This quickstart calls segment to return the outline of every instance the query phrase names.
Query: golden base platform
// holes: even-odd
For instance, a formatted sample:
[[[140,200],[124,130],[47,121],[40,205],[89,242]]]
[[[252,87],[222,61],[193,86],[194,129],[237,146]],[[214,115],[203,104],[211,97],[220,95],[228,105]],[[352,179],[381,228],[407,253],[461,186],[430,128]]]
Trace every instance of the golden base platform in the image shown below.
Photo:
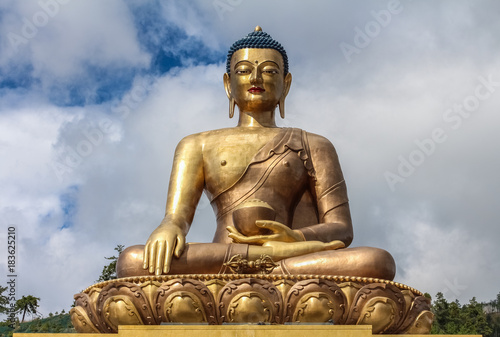
[[[324,337],[373,337],[371,326],[343,326],[321,325],[222,325],[215,326],[189,325],[172,325],[170,326],[120,326],[118,330],[117,337],[189,337],[193,336],[214,337],[299,337],[305,336]],[[13,337],[74,337],[76,334],[66,333],[54,334],[30,333],[15,333]],[[480,335],[440,335],[440,337],[483,337]],[[99,337],[103,334],[93,333],[78,335],[85,337]],[[427,335],[405,335],[408,337],[423,337]]]
[[[373,333],[398,334],[424,334],[429,333],[433,315],[430,311],[430,300],[414,289],[403,284],[380,279],[339,276],[301,275],[250,275],[246,274],[218,275],[175,275],[132,277],[113,280],[95,284],[75,296],[76,303],[70,312],[73,324],[79,333],[115,333],[130,326],[158,325],[164,323],[191,323],[216,325],[236,323],[268,323],[267,329],[312,328],[329,329],[347,325],[371,325]],[[278,325],[299,322],[309,325]],[[310,325],[312,323],[331,323],[328,325]],[[176,325],[169,325],[168,329],[176,329]],[[199,329],[214,329],[203,325]],[[254,324],[245,327],[260,328]],[[234,329],[246,329],[235,325]]]

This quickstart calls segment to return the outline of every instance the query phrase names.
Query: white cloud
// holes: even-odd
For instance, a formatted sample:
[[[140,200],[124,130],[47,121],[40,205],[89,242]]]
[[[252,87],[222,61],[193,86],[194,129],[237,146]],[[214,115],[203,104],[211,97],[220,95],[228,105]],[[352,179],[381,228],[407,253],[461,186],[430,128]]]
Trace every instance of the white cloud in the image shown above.
[[[499,276],[498,262],[494,254],[495,246],[491,243],[470,235],[469,230],[458,227],[452,228],[440,228],[440,223],[420,222],[417,215],[411,219],[401,219],[399,224],[406,228],[395,231],[397,235],[391,235],[391,239],[399,244],[392,244],[391,248],[401,255],[397,265],[400,269],[401,282],[408,284],[430,293],[433,297],[437,292],[442,292],[446,297],[452,299],[459,298],[463,302],[475,296],[480,301],[487,301],[492,299],[481,294],[478,288],[483,282],[494,283]],[[491,271],[487,274],[483,273],[486,268]],[[490,291],[496,291],[491,286]],[[482,280],[478,280],[480,274]]]
[[[496,89],[456,130],[443,120],[443,113],[473,94],[481,76],[500,80],[497,35],[489,33],[498,31],[493,13],[498,13],[498,6],[490,1],[487,6],[454,3],[402,2],[405,9],[348,63],[338,45],[341,41],[352,43],[355,29],[374,19],[370,11],[387,8],[387,1],[350,4],[323,2],[293,4],[279,2],[273,3],[243,2],[220,17],[211,2],[168,4],[158,8],[166,20],[213,49],[224,48],[253,29],[258,24],[284,45],[289,55],[294,79],[287,103],[287,117],[279,125],[300,127],[329,137],[338,150],[348,185],[355,228],[355,245],[371,245],[392,251],[399,268],[397,280],[434,295],[448,287],[447,298],[491,300],[497,294],[498,265],[497,224],[498,158],[498,107],[500,91]],[[74,294],[96,280],[116,244],[142,244],[162,218],[175,143],[188,134],[237,124],[227,118],[228,104],[222,84],[223,64],[191,66],[173,69],[160,77],[138,75],[128,93],[103,104],[78,107],[57,107],[47,102],[45,89],[56,83],[63,85],[87,83],[91,92],[95,81],[84,76],[82,64],[113,70],[127,68],[147,68],[150,56],[142,50],[133,18],[132,2],[69,2],[18,54],[0,53],[0,64],[4,72],[12,64],[28,64],[41,83],[26,89],[1,88],[0,119],[0,218],[5,227],[15,223],[19,232],[19,294],[32,294],[42,298],[43,313],[67,310]],[[400,156],[406,157],[418,147],[413,141],[430,137],[436,126],[444,129],[449,137],[392,192],[384,177],[384,171],[397,171]],[[188,238],[193,241],[211,241],[215,220],[204,198]],[[35,2],[14,5],[0,25],[2,33],[18,29],[24,18],[39,10]],[[61,229],[65,217],[61,195],[76,188],[74,226]],[[71,148],[81,160],[65,162]],[[454,284],[468,287],[457,294],[451,289]],[[62,164],[63,171],[53,170],[56,163]],[[5,255],[0,255],[0,265],[5,266]],[[54,284],[58,284],[58,296],[54,296]],[[5,230],[1,231],[0,240],[5,241]],[[8,43],[3,33],[2,48]]]
[[[137,68],[148,68],[151,56],[141,48],[133,20],[133,15],[123,1],[115,0],[104,3],[97,1],[70,1],[42,0],[44,1],[17,2],[4,11],[7,19],[0,27],[1,41],[3,51],[0,60],[0,69],[8,76],[21,81],[32,77],[32,85],[47,96],[68,95],[72,88],[87,92],[87,97],[97,90],[97,83],[103,79],[98,76],[103,69],[120,71]],[[94,76],[88,76],[90,71],[94,71],[100,69]],[[67,101],[68,97],[62,97],[61,101]]]

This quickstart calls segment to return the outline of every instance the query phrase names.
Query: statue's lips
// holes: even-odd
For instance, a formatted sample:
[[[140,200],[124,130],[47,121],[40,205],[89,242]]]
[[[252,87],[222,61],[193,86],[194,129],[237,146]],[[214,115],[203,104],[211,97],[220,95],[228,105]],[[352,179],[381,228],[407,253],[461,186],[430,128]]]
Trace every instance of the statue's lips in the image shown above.
[[[253,87],[248,90],[248,91],[253,94],[256,93],[261,93],[265,91],[265,89],[258,87]]]

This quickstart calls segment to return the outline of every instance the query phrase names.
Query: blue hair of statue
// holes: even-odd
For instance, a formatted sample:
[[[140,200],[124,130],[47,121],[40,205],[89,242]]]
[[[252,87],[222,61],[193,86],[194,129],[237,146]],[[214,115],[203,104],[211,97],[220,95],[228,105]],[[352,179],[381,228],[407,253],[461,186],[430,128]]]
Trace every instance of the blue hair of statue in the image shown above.
[[[285,50],[281,44],[275,40],[268,34],[262,31],[255,31],[250,33],[245,37],[235,42],[230,48],[227,55],[226,71],[229,75],[230,71],[230,64],[232,56],[234,52],[240,49],[250,48],[271,49],[277,50],[283,57],[284,69],[285,76],[288,72],[288,58]]]

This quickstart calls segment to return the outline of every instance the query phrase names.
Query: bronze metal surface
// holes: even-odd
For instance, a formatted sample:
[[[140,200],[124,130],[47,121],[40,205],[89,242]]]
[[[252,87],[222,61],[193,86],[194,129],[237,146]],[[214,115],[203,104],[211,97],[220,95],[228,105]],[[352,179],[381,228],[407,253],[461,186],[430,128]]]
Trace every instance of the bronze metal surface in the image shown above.
[[[238,106],[238,124],[234,127],[203,132],[188,136],[180,141],[175,151],[168,192],[164,219],[151,234],[145,245],[130,246],[121,253],[117,262],[118,280],[97,284],[76,296],[76,306],[71,312],[73,323],[79,332],[116,332],[119,324],[159,324],[163,322],[179,322],[212,324],[233,323],[334,322],[338,324],[371,324],[375,333],[428,332],[433,318],[429,308],[429,300],[416,290],[391,281],[395,274],[395,263],[391,255],[383,249],[368,247],[349,248],[353,235],[346,185],[335,148],[327,138],[296,128],[278,128],[275,122],[275,111],[278,106],[281,117],[285,116],[285,100],[291,87],[292,75],[284,72],[285,64],[282,54],[275,49],[261,48],[244,48],[235,51],[230,61],[230,72],[223,75],[224,86],[229,102],[229,114],[232,118]],[[212,243],[186,243],[186,236],[191,226],[198,202],[203,192],[207,195],[215,214],[217,225]]]
[[[245,48],[234,51],[230,63],[231,73],[224,74],[223,81],[230,104],[230,115],[234,115],[234,106],[238,107],[239,119],[236,127],[203,132],[185,137],[176,148],[169,186],[165,216],[159,227],[153,231],[144,247],[144,253],[138,255],[136,250],[128,250],[121,254],[117,274],[124,276],[188,272],[181,264],[187,264],[192,273],[211,273],[221,271],[224,264],[233,256],[231,244],[249,245],[241,258],[250,260],[267,253],[275,261],[284,260],[275,272],[292,273],[323,273],[327,275],[346,273],[354,275],[393,279],[396,265],[388,252],[373,248],[344,249],[351,244],[353,232],[349,210],[346,186],[335,149],[326,138],[298,129],[277,128],[275,121],[275,110],[278,105],[284,117],[284,102],[293,80],[290,73],[285,74],[283,56],[275,49]],[[185,237],[191,225],[198,201],[203,191],[209,198],[217,218],[217,227],[211,247],[186,245]],[[244,207],[248,202],[257,200],[266,207]]]
[[[95,284],[76,296],[76,303],[70,314],[78,332],[115,332],[125,325],[155,325],[163,323],[188,323],[217,325],[227,323],[258,323],[279,324],[288,323],[303,324],[317,323],[341,325],[371,325],[374,333],[428,333],[432,319],[430,300],[413,288],[387,280],[344,276],[306,275],[225,274],[171,275],[128,277]]]
[[[234,210],[232,214],[234,226],[238,232],[245,236],[249,236],[266,234],[270,234],[270,230],[257,226],[257,221],[261,220],[275,221],[276,213],[270,205],[263,201],[256,199],[252,199],[242,203],[236,208]]]

